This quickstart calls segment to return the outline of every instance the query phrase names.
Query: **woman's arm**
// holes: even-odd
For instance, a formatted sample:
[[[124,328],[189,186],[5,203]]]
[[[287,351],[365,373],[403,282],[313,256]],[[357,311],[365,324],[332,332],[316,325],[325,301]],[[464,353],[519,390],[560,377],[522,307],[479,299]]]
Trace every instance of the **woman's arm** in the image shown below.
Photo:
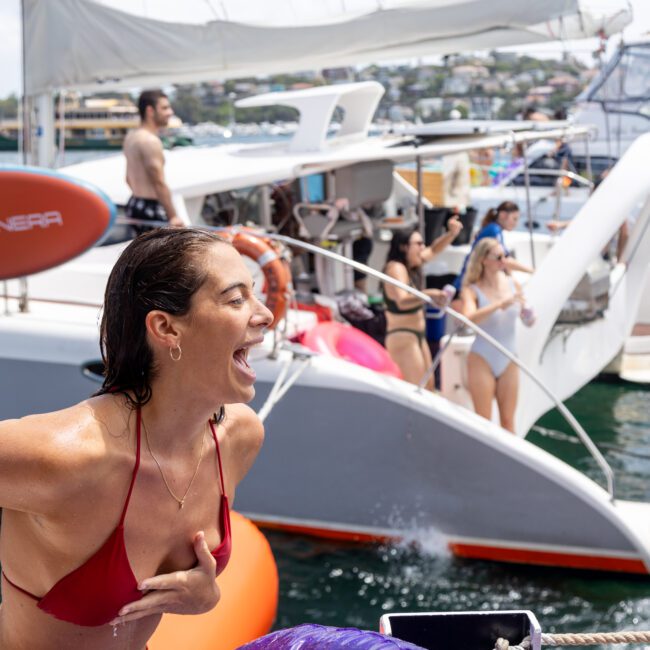
[[[84,419],[74,421],[70,416],[71,408],[63,411],[0,422],[0,507],[44,515],[55,514],[76,484],[84,479],[79,474],[79,469],[92,447],[84,436]]]
[[[385,289],[388,296],[397,304],[400,309],[409,309],[421,305],[425,302],[419,298],[396,286],[384,283]],[[406,284],[409,284],[409,277],[403,264],[394,262],[386,269],[386,274]],[[421,291],[432,299],[435,305],[443,308],[447,306],[449,302],[448,296],[442,291],[438,289],[425,289]]]
[[[535,271],[532,268],[519,262],[514,258],[510,256],[504,257],[504,262],[505,266],[508,271],[519,271],[532,274]]]
[[[463,226],[457,215],[455,215],[447,221],[447,232],[436,238],[428,247],[424,248],[421,254],[422,263],[425,263],[429,261],[444,250],[447,246],[451,244],[463,228]]]
[[[225,478],[234,487],[244,478],[252,466],[260,450],[264,440],[264,426],[253,409],[243,404],[227,405],[225,421],[226,432],[224,454],[229,460],[227,469],[224,470]]]
[[[388,297],[396,303],[399,308],[404,310],[416,307],[424,303],[422,300],[399,287],[388,283],[384,283],[385,291]],[[385,271],[388,276],[408,285],[410,280],[407,269],[402,263],[393,261],[389,263]]]
[[[506,309],[519,299],[519,294],[515,293],[500,300],[494,301],[483,307],[479,308],[476,293],[469,287],[463,287],[461,294],[461,313],[474,323],[479,324],[495,312],[501,309]]]

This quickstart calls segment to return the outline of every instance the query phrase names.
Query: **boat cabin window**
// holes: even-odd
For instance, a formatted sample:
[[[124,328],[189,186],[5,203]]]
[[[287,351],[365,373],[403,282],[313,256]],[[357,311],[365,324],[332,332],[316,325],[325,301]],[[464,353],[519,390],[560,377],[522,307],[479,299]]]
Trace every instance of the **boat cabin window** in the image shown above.
[[[604,171],[609,169],[618,161],[614,156],[591,156],[591,173],[593,179],[599,179]],[[588,178],[588,169],[586,156],[574,154],[573,158],[576,169],[578,173]]]
[[[591,100],[605,102],[620,102],[644,100],[647,105],[650,100],[650,47],[645,46],[627,47],[614,66],[606,73],[607,77],[592,95]],[[646,117],[650,118],[650,114],[646,113]]]

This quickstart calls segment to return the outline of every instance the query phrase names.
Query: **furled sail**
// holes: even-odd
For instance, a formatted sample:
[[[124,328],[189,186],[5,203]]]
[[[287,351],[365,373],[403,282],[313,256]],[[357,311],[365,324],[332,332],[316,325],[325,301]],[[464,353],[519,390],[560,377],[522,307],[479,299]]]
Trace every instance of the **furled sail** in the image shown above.
[[[140,3],[124,0],[24,0],[26,94],[33,95],[61,88],[84,88],[89,89],[202,81],[358,64],[569,38],[579,38],[620,31],[632,18],[627,0],[547,0],[533,4],[508,0],[345,0],[299,3],[286,0],[236,2],[231,0],[160,0]]]

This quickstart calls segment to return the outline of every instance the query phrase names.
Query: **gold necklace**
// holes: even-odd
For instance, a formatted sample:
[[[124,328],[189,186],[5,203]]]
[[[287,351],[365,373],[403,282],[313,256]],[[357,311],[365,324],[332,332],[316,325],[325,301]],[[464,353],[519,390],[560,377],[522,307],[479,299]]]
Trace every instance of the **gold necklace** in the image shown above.
[[[194,481],[197,475],[204,454],[205,432],[202,438],[201,449],[199,459],[195,471],[185,492],[180,500],[174,493],[167,482],[161,466],[158,460],[155,456],[153,452],[149,441],[147,428],[142,417],[142,423],[144,428],[147,445],[150,453],[159,471],[166,488],[171,496],[179,505],[179,510],[183,508],[185,500]]]

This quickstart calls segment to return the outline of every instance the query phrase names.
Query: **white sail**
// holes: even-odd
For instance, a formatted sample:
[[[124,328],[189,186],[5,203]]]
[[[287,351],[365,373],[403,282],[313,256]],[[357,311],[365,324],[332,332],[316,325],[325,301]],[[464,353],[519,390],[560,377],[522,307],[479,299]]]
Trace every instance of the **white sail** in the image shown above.
[[[159,0],[142,4],[123,0],[24,0],[26,94],[34,95],[62,88],[89,88],[200,81],[366,63],[399,58],[494,48],[508,45],[593,36],[601,30],[608,34],[620,31],[632,18],[627,0],[549,0],[533,4],[507,0],[356,0],[298,3],[287,0],[235,2],[231,0]]]

